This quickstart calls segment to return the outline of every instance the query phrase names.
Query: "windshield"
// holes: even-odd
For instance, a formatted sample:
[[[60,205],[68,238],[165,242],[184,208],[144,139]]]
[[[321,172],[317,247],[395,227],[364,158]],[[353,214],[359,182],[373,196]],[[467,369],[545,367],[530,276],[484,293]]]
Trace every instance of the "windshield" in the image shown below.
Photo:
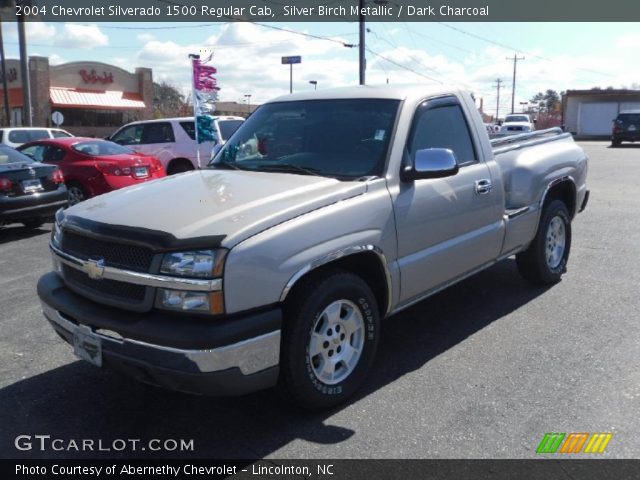
[[[527,116],[521,115],[514,115],[512,116],[507,116],[505,119],[505,123],[510,122],[529,122],[529,118]]]
[[[356,179],[361,177],[382,175],[388,147],[399,103],[399,100],[375,99],[347,99],[343,100],[313,100],[273,103],[262,106],[245,121],[215,157],[211,166],[261,171],[284,171],[290,173],[323,175],[343,179]]]
[[[130,149],[109,141],[97,140],[93,141],[81,142],[73,145],[72,148],[81,153],[92,156],[106,156],[111,155],[132,154],[136,153]]]
[[[218,124],[223,142],[226,141],[239,127],[243,122],[243,120],[218,120]]]
[[[617,121],[621,123],[638,124],[640,124],[640,113],[634,114],[628,113],[630,114],[619,114]]]
[[[33,163],[33,160],[29,157],[12,148],[8,147],[9,146],[0,145],[0,165],[12,163]]]

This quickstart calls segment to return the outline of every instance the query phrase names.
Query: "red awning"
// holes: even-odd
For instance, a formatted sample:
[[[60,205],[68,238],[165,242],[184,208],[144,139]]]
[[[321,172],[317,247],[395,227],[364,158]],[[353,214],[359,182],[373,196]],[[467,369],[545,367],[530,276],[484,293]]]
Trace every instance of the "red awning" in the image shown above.
[[[50,87],[50,96],[51,102],[53,107],[78,108],[109,109],[144,109],[145,105],[140,94],[117,91],[84,91],[70,88]]]

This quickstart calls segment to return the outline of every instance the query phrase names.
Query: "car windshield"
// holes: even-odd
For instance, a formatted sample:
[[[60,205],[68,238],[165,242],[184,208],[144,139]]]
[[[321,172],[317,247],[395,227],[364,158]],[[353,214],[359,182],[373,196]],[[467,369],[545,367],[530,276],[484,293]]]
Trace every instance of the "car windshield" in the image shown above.
[[[269,171],[327,176],[345,180],[382,175],[391,134],[399,104],[399,100],[379,99],[338,99],[334,100],[313,100],[273,103],[262,106],[245,121],[215,157],[210,166],[214,168],[232,168],[257,171]]]
[[[19,129],[10,131],[8,138],[9,142],[20,144],[45,138],[49,138],[48,130],[35,130]]]
[[[527,116],[521,115],[515,115],[513,116],[507,116],[505,119],[505,123],[510,122],[529,122],[529,118]]]
[[[106,156],[111,155],[132,154],[136,153],[130,149],[109,141],[101,140],[96,140],[94,141],[89,141],[77,143],[72,146],[73,149],[81,153],[92,156]]]
[[[2,145],[0,145],[0,165],[8,164],[13,163],[32,163],[33,161],[31,158],[16,150],[12,148]]]
[[[226,141],[239,127],[244,121],[235,119],[233,120],[219,120],[218,124],[223,142]]]

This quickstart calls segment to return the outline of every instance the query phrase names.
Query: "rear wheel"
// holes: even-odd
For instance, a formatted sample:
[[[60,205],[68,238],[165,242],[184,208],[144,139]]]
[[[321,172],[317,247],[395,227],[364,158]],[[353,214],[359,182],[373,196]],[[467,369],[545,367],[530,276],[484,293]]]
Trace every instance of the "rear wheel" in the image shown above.
[[[571,241],[571,229],[570,214],[564,202],[557,200],[553,200],[544,208],[535,238],[526,250],[516,255],[516,261],[520,274],[526,279],[537,284],[553,284],[558,282],[566,271],[566,267],[570,251]]]
[[[74,205],[83,201],[87,199],[88,197],[85,191],[81,185],[76,182],[74,182],[67,185],[68,192],[69,196],[69,205]]]
[[[378,344],[380,319],[375,298],[370,288],[359,276],[346,272],[336,271],[320,279],[307,282],[296,291],[290,304],[285,306],[285,319],[281,350],[280,390],[284,397],[306,409],[316,410],[327,409],[343,402],[353,394],[363,382],[372,364]]]
[[[192,163],[187,160],[183,159],[184,160],[174,160],[171,162],[167,171],[168,175],[172,175],[185,172],[190,171],[194,169]]]
[[[617,147],[621,145],[621,140],[617,139],[612,139],[611,146],[612,147]]]

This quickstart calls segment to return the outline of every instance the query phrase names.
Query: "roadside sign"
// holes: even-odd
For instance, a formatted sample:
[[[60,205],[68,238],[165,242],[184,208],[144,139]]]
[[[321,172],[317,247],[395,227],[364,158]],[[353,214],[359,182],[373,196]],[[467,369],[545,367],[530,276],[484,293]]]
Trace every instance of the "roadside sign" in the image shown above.
[[[58,127],[63,124],[64,120],[64,117],[62,113],[58,111],[54,111],[52,114],[52,120],[54,124]]]
[[[301,56],[283,56],[281,59],[282,64],[300,64],[301,62]]]

